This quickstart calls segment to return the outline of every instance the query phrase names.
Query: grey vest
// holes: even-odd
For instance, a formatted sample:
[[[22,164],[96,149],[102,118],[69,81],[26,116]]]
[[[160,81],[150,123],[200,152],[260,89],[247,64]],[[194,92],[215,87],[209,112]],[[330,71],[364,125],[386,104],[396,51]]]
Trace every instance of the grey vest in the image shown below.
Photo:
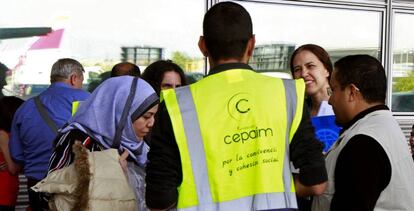
[[[320,196],[314,198],[312,206],[312,211],[329,211],[332,198],[335,191],[335,180],[334,176],[337,158],[341,151],[352,137],[359,134],[364,134],[373,138],[383,147],[390,161],[392,170],[392,174],[390,182],[380,195],[374,210],[379,211],[414,210],[414,163],[408,149],[406,139],[395,119],[393,117],[391,112],[387,110],[379,110],[368,114],[353,125],[338,138],[343,140],[331,148],[326,158],[326,165],[328,173],[328,186],[325,192]]]

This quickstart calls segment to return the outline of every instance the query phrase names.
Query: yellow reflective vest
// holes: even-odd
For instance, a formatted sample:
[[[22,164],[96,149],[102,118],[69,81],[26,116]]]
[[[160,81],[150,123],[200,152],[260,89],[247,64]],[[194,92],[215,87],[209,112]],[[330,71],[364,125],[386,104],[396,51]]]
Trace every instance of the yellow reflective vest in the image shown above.
[[[296,80],[280,79],[262,75],[246,69],[232,69],[212,75],[192,85],[164,91],[162,95],[172,122],[175,137],[180,153],[183,175],[182,185],[178,188],[179,194],[177,208],[189,210],[195,209],[208,210],[259,210],[297,207],[289,161],[289,144],[302,118],[305,85],[302,80]]]
[[[78,109],[79,106],[81,101],[75,101],[73,102],[72,103],[72,113],[71,111],[72,115],[73,117],[74,115]]]

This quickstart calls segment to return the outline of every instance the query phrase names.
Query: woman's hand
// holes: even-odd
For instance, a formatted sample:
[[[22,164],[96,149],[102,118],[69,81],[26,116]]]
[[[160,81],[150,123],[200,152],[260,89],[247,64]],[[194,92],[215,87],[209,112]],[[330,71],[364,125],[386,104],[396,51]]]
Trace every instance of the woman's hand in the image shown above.
[[[5,162],[1,162],[0,165],[0,171],[7,170],[7,164]]]

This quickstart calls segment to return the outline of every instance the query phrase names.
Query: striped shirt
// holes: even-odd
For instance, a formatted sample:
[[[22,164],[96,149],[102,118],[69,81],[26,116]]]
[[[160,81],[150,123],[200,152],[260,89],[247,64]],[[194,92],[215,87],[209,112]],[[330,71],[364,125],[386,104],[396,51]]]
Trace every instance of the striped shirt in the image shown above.
[[[89,136],[89,135],[78,129],[74,129],[67,132],[63,134],[58,135],[58,136],[54,141],[55,146],[54,151],[50,159],[49,164],[48,173],[69,166],[73,162],[74,158],[74,154],[72,150],[72,146],[76,141],[80,141],[88,150],[93,151],[100,151],[104,149],[97,141]]]

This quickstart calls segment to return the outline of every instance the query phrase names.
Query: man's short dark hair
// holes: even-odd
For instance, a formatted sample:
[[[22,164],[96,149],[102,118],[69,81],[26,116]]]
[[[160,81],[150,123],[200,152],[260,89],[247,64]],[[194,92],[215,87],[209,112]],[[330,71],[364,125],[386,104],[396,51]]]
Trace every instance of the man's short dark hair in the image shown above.
[[[10,71],[9,70],[9,68],[7,66],[0,62],[0,98],[4,96],[2,92],[4,86],[7,85],[6,78],[6,72]]]
[[[385,103],[387,84],[386,78],[385,71],[381,63],[375,58],[371,56],[367,55],[351,55],[342,58],[335,63],[334,67],[336,71],[335,76],[336,79],[339,83],[342,89],[351,84],[354,84],[359,90],[362,94],[363,97],[367,102],[372,103],[376,102]]]
[[[10,132],[13,118],[14,115],[19,106],[24,103],[24,100],[14,96],[7,96],[0,99],[0,129],[7,131],[5,132]]]
[[[222,2],[215,5],[210,9],[207,12],[204,17],[203,26],[203,34],[205,41],[206,47],[209,53],[209,56],[214,60],[234,58],[242,58],[247,46],[248,41],[253,35],[252,23],[251,18],[247,10],[240,5],[232,2]]]
[[[113,66],[113,67],[111,71],[111,77],[124,76],[122,75],[136,76],[140,76],[141,72],[140,73],[140,68],[136,65],[132,63],[128,62],[122,62]]]

